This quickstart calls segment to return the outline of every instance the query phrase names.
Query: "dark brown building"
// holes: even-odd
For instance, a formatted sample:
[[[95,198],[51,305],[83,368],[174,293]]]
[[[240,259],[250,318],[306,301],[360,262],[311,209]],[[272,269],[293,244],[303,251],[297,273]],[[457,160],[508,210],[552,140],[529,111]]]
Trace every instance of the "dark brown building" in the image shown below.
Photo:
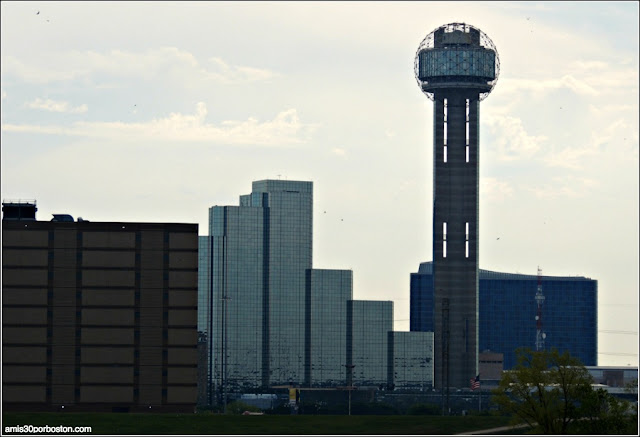
[[[78,222],[70,221],[45,221],[6,219],[2,221],[2,340],[3,409],[28,411],[49,410],[193,412],[196,404],[197,346],[197,224]]]

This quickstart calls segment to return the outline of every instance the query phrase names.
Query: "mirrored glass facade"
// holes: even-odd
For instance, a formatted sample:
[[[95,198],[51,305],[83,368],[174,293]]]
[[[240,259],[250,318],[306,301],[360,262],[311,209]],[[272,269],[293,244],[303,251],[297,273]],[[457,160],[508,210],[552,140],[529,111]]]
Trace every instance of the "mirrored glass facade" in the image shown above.
[[[354,385],[367,386],[375,386],[393,384],[393,377],[389,363],[388,333],[393,330],[393,301],[366,301],[356,300],[348,302],[347,311],[348,322],[347,343],[347,362],[354,366],[352,372]]]
[[[274,180],[253,182],[253,193],[266,193],[268,212],[268,247],[269,341],[269,383],[273,385],[302,384],[305,376],[305,292],[306,271],[312,268],[312,182],[305,182]]]
[[[326,387],[346,385],[347,343],[347,302],[352,299],[352,272],[348,270],[315,270],[309,270],[309,285],[308,296],[310,304],[309,309],[309,320],[307,337],[309,346],[307,350],[309,366],[306,385],[316,387]]]
[[[265,212],[262,208],[225,206],[211,208],[210,212],[213,219],[211,223],[212,255],[212,328],[214,378],[228,390],[237,390],[261,385],[263,376],[262,370],[266,352],[262,338],[264,318],[263,302],[269,302],[265,299],[264,272],[264,220]]]
[[[433,332],[389,332],[389,339],[393,355],[392,365],[393,381],[395,389],[406,390],[425,391],[433,387]]]
[[[516,363],[515,350],[519,347],[528,347],[535,350],[537,305],[535,299],[538,282],[537,275],[512,274],[480,270],[479,277],[479,351],[487,350],[504,354],[504,370],[511,369]],[[587,366],[597,366],[597,281],[583,277],[561,277],[543,276],[541,283],[545,299],[542,310],[542,331],[546,334],[545,349],[556,348],[561,351],[567,351]],[[410,331],[433,331],[433,282],[432,263],[421,263],[418,273],[411,274],[411,290]]]
[[[209,365],[212,370],[212,384],[217,392],[226,391],[249,390],[256,387],[303,382],[305,377],[305,346],[306,272],[311,268],[312,200],[312,182],[270,181],[254,181],[252,194],[240,196],[239,206],[213,206],[209,212],[209,229],[211,245],[202,242],[200,256],[201,266],[210,265],[210,273],[204,268],[201,275],[201,294],[211,294],[211,301],[205,310],[211,312]]]
[[[198,260],[198,315],[197,328],[199,333],[206,333],[208,330],[209,319],[207,310],[209,303],[209,286],[210,258],[202,255],[209,253],[210,237],[208,236],[199,236],[198,241],[199,245],[198,250],[199,255]]]
[[[293,386],[322,388],[346,386],[353,365],[353,385],[362,386],[393,384],[394,342],[389,336],[393,328],[393,303],[389,301],[352,301],[353,272],[349,270],[312,269],[312,182],[269,180],[253,182],[252,193],[240,196],[239,206],[215,206],[209,209],[209,236],[200,237],[199,254],[199,300],[198,327],[207,343],[208,404],[220,403],[232,393],[253,392],[257,389]],[[397,364],[400,377],[416,385],[433,379],[419,360],[433,352],[433,335],[412,333],[411,339],[398,342],[402,355]]]

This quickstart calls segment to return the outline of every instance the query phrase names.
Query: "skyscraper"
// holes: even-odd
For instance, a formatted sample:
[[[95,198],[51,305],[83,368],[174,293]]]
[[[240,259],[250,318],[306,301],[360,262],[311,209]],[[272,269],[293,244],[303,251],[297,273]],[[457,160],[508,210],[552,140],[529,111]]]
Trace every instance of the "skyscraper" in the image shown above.
[[[434,103],[433,119],[434,141],[433,243],[435,312],[434,337],[434,380],[436,388],[467,387],[470,378],[477,374],[478,351],[478,187],[479,149],[479,102],[490,93],[497,80],[499,72],[498,54],[491,40],[478,29],[465,23],[454,23],[441,26],[426,36],[418,48],[415,60],[415,76],[421,89]]]
[[[504,370],[512,369],[516,363],[516,349],[520,347],[535,349],[537,304],[535,298],[538,282],[537,275],[505,273],[479,269],[479,300],[478,313],[479,351],[489,351],[504,354]],[[562,352],[567,351],[588,366],[597,366],[597,308],[598,280],[575,276],[542,276],[540,280],[544,289],[545,299],[544,315],[545,349],[555,348]],[[434,331],[433,296],[433,262],[420,263],[419,272],[411,274],[410,331]]]
[[[200,237],[199,254],[199,297],[198,328],[207,342],[207,404],[229,401],[232,393],[284,387],[335,388],[351,384],[360,386],[389,387],[397,373],[401,386],[423,388],[432,386],[432,333],[404,333],[396,338],[393,332],[393,301],[353,301],[353,273],[349,270],[312,269],[312,182],[266,180],[253,183],[251,194],[240,196],[239,206],[215,206],[210,209],[210,235]],[[394,361],[395,349],[399,359]]]
[[[240,196],[240,206],[215,206],[210,209],[211,263],[213,323],[212,350],[214,358],[221,361],[214,366],[223,391],[232,384],[237,388],[301,383],[305,376],[305,303],[306,271],[312,267],[312,182],[276,180],[254,181],[251,194]]]

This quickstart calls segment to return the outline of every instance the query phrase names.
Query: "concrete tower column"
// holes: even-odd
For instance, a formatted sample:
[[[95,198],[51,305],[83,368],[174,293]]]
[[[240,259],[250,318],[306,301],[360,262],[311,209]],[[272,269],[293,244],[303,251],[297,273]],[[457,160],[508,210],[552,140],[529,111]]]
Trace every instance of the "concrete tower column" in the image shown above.
[[[452,387],[468,387],[470,380],[478,374],[478,275],[479,159],[479,102],[491,92],[499,74],[499,59],[495,47],[489,38],[477,28],[463,23],[452,23],[438,28],[425,37],[418,49],[414,66],[416,79],[421,89],[434,103],[433,245],[434,310],[434,386],[446,390]]]

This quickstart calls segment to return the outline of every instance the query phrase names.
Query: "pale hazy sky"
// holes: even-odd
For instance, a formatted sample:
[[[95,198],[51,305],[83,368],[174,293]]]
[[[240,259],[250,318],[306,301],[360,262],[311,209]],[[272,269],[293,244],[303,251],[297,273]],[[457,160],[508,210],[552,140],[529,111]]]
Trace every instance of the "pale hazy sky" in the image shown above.
[[[539,265],[544,275],[584,276],[599,280],[599,365],[638,365],[638,2],[267,2],[1,2],[2,105],[2,199],[37,199],[37,219],[49,221],[55,212],[95,221],[198,222],[201,236],[207,234],[207,210],[212,205],[238,205],[238,195],[250,193],[252,180],[281,179],[314,181],[314,268],[353,269],[355,299],[394,300],[395,330],[409,329],[409,275],[431,258],[432,184],[432,103],[418,90],[413,71],[414,54],[425,35],[445,23],[465,22],[483,30],[497,47],[502,65],[495,90],[480,105],[480,269],[536,274]]]

